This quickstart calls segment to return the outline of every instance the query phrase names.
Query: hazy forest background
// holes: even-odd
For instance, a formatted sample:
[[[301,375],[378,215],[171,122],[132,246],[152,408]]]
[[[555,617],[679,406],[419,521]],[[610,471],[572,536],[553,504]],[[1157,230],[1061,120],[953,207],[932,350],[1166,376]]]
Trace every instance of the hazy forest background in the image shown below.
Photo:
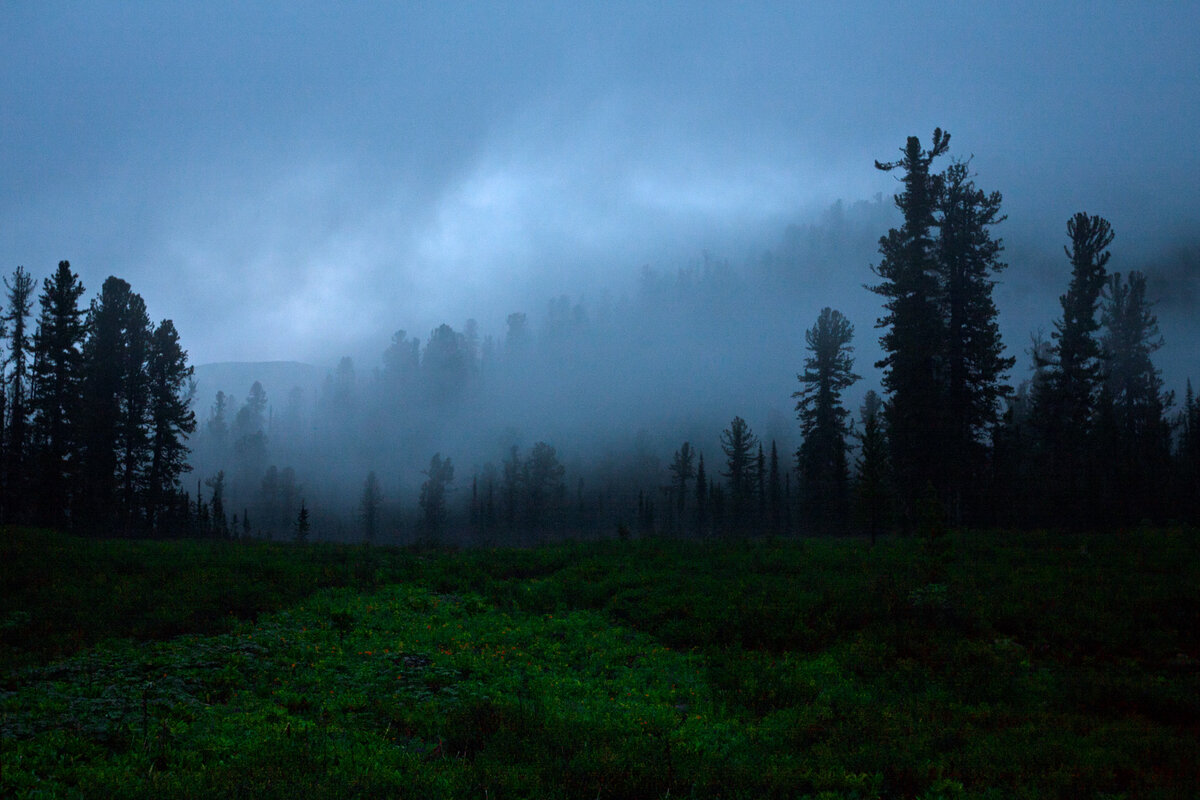
[[[361,540],[378,543],[527,544],[557,539],[661,534],[681,538],[883,532],[933,524],[1089,527],[1200,520],[1200,411],[1189,378],[1196,351],[1181,342],[1170,388],[1155,360],[1164,344],[1155,305],[1200,254],[1195,238],[1168,252],[1111,256],[1115,233],[1103,217],[1081,212],[1065,220],[1060,252],[1006,251],[1003,199],[966,161],[949,155],[949,133],[909,139],[894,162],[875,164],[899,179],[895,198],[834,205],[818,221],[790,227],[762,251],[744,259],[703,252],[679,267],[642,267],[621,295],[548,298],[541,309],[512,309],[502,330],[484,331],[474,319],[380,334],[378,359],[317,366],[295,363],[191,365],[172,321],[155,322],[135,288],[113,276],[89,297],[67,260],[40,283],[22,266],[5,279],[0,511],[6,523],[49,525],[94,535]],[[1059,313],[1031,331],[1006,329],[1003,302],[1018,303],[1028,286],[1004,289],[1005,266],[1014,257],[1054,266]],[[862,287],[852,309],[831,307],[830,275]]]

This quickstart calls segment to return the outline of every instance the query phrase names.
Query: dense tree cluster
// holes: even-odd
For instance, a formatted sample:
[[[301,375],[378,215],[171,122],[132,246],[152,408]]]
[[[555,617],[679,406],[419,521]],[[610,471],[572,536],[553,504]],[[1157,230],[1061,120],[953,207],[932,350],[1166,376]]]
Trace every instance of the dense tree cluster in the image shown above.
[[[900,161],[875,164],[881,171],[902,170],[904,191],[894,197],[904,223],[880,239],[881,260],[874,268],[881,281],[871,289],[883,297],[886,314],[877,324],[886,331],[880,341],[886,355],[878,365],[885,369],[883,383],[889,399],[885,411],[899,509],[906,526],[915,523],[917,500],[932,489],[946,501],[957,522],[970,517],[981,499],[988,455],[983,443],[998,419],[1000,400],[1010,391],[1003,381],[1015,360],[1004,356],[992,293],[995,275],[1006,267],[1000,259],[1003,244],[991,236],[990,229],[1001,221],[999,192],[986,193],[975,187],[967,162],[958,161],[939,174],[930,169],[934,160],[948,151],[950,134],[936,128],[931,149],[923,149],[918,138],[909,136]]]
[[[169,319],[152,326],[143,299],[124,281],[110,276],[86,310],[80,304],[85,289],[67,261],[62,261],[53,275],[43,281],[36,326],[30,331],[34,279],[20,266],[5,283],[3,399],[3,463],[0,511],[5,521],[69,527],[81,531],[175,534],[191,531],[195,513],[180,485],[180,476],[189,469],[187,439],[196,427],[189,394],[192,371],[175,327]]]

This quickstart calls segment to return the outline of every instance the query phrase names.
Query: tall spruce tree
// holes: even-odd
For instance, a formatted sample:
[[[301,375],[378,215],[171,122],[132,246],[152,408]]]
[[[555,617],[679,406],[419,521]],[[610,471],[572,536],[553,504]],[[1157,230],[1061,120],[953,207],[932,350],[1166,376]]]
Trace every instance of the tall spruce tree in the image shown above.
[[[369,543],[374,542],[378,527],[379,507],[382,501],[382,491],[375,472],[370,470],[365,481],[360,503],[360,508],[364,529],[364,539]]]
[[[539,441],[534,445],[522,466],[521,482],[524,492],[527,518],[531,526],[536,530],[545,525],[551,512],[559,509],[565,496],[566,488],[564,482],[565,469],[558,460],[555,448],[545,442]]]
[[[930,171],[932,162],[947,151],[951,136],[939,128],[934,131],[931,149],[923,149],[918,137],[909,137],[898,161],[874,164],[882,171],[903,170],[903,191],[893,198],[904,219],[901,228],[891,230],[879,240],[880,263],[872,268],[881,281],[870,289],[883,297],[885,314],[876,325],[887,330],[879,340],[886,356],[875,365],[884,370],[883,385],[889,395],[887,413],[893,464],[907,524],[915,524],[915,504],[927,484],[942,486],[946,480],[941,455],[945,452],[946,428],[944,412],[944,352],[945,328],[941,314],[938,251],[933,235],[943,179]]]
[[[454,479],[454,469],[450,458],[442,459],[439,452],[431,458],[429,467],[424,473],[427,477],[421,488],[419,502],[423,512],[425,528],[430,536],[435,537],[440,534],[447,520],[446,495],[447,485]]]
[[[887,525],[889,501],[889,480],[887,443],[884,425],[882,401],[873,390],[868,390],[860,410],[861,430],[856,434],[860,444],[859,454],[856,464],[856,489],[858,516],[861,523],[870,533],[872,544]]]
[[[706,532],[708,523],[708,499],[709,487],[702,453],[700,453],[696,470],[695,483],[696,507],[695,517],[698,536],[704,536]]]
[[[721,446],[726,458],[727,470],[721,474],[729,480],[732,527],[740,529],[747,523],[747,515],[754,497],[757,481],[754,451],[759,442],[744,419],[737,415],[732,421],[730,427],[724,430],[721,437]]]
[[[187,364],[187,354],[181,346],[178,334],[171,320],[164,320],[154,330],[150,338],[147,360],[147,390],[149,406],[149,456],[146,474],[146,521],[151,530],[162,534],[173,521],[170,512],[176,505],[174,500],[180,489],[180,476],[191,469],[187,462],[188,452],[187,439],[196,429],[195,416],[191,409],[189,390],[194,369]]]
[[[143,497],[146,491],[151,447],[149,374],[148,369],[150,350],[151,325],[144,300],[136,293],[130,293],[124,319],[120,408],[117,443],[119,453],[121,477],[121,510],[125,532],[130,534],[145,521],[142,516]]]
[[[940,311],[945,330],[943,378],[946,382],[945,416],[947,439],[943,461],[949,505],[957,523],[963,521],[966,506],[981,492],[986,464],[986,438],[998,423],[1000,400],[1012,390],[1004,382],[1016,359],[1005,356],[992,295],[995,276],[1007,266],[1000,258],[1003,242],[993,238],[989,230],[1006,218],[999,212],[1002,199],[999,192],[985,193],[974,185],[967,162],[958,161],[947,168],[940,181],[938,235],[936,246],[940,289]]]
[[[1105,474],[1102,496],[1108,500],[1116,520],[1130,523],[1147,516],[1161,518],[1164,511],[1170,465],[1171,427],[1165,415],[1174,397],[1163,389],[1161,371],[1153,364],[1153,353],[1163,346],[1163,341],[1151,304],[1146,298],[1146,275],[1134,270],[1124,280],[1119,272],[1109,276],[1101,310],[1103,333],[1100,340],[1104,374],[1098,403],[1100,464]]]
[[[1095,475],[1094,422],[1103,373],[1100,344],[1096,334],[1101,325],[1097,315],[1101,292],[1105,284],[1113,232],[1107,219],[1079,212],[1066,224],[1071,246],[1063,247],[1073,266],[1068,291],[1059,298],[1063,313],[1051,335],[1053,341],[1035,355],[1038,366],[1047,370],[1043,380],[1035,384],[1033,420],[1039,439],[1041,462],[1040,474],[1046,511],[1063,522],[1084,524],[1097,519],[1092,493]]]
[[[33,389],[30,399],[38,458],[35,498],[37,519],[56,528],[68,524],[72,495],[71,485],[78,468],[78,446],[81,408],[79,398],[82,375],[82,349],[85,332],[84,311],[80,304],[84,288],[77,275],[71,271],[69,261],[60,261],[53,276],[44,280],[37,329],[34,336]]]
[[[306,544],[310,530],[310,514],[304,499],[302,497],[299,511],[296,519],[294,531],[294,539],[297,544]]]
[[[800,419],[803,441],[796,455],[807,521],[821,530],[830,531],[844,528],[848,520],[849,502],[849,477],[846,440],[851,428],[849,413],[842,404],[842,392],[860,378],[853,371],[852,345],[853,326],[840,312],[827,307],[821,311],[815,324],[804,335],[810,355],[805,359],[804,372],[796,376],[803,387],[792,395],[797,401],[796,410]]]
[[[771,445],[767,490],[768,496],[769,523],[772,534],[778,535],[783,530],[783,494],[776,441],[773,439]]]
[[[673,490],[675,495],[677,515],[681,525],[684,517],[688,484],[694,476],[693,461],[694,452],[689,442],[684,442],[681,447],[675,453],[669,469],[671,473]]]
[[[1200,524],[1200,400],[1196,399],[1190,379],[1186,383],[1185,401],[1179,417],[1180,434],[1176,451],[1177,469],[1177,484],[1175,493],[1181,510],[1192,524]]]
[[[7,332],[8,352],[3,362],[7,405],[7,425],[2,431],[4,440],[3,483],[6,500],[1,508],[7,521],[23,521],[27,515],[24,501],[27,490],[28,461],[30,454],[29,428],[30,410],[30,368],[33,352],[33,338],[29,335],[27,322],[32,307],[33,283],[31,276],[19,265],[10,279],[4,279],[7,295],[7,306],[3,315],[3,325]]]
[[[146,448],[144,417],[146,403],[144,375],[130,374],[144,369],[144,334],[147,321],[144,304],[124,280],[111,276],[103,283],[99,297],[92,301],[87,318],[87,334],[82,351],[83,369],[80,436],[82,513],[79,522],[95,530],[111,530],[118,522],[127,527],[131,521],[132,495],[136,482],[136,469]],[[142,391],[141,397],[130,397],[130,391]]]

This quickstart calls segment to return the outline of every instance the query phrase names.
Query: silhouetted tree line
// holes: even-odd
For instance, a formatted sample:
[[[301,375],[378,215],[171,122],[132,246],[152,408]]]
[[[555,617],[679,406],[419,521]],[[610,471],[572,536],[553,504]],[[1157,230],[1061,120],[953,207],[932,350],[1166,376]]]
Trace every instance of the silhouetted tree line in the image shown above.
[[[110,276],[87,308],[80,305],[85,289],[67,261],[62,261],[53,275],[43,281],[35,325],[30,327],[35,282],[21,266],[5,281],[6,301],[0,332],[4,344],[3,379],[0,383],[0,515],[6,523],[37,524],[84,531],[116,532],[130,535],[191,533],[196,513],[180,485],[180,476],[189,469],[187,439],[196,427],[189,396],[192,371],[172,321],[151,324],[143,299],[123,280]]]
[[[575,398],[601,394],[614,378],[602,369],[579,370],[620,336],[634,348],[682,318],[669,298],[700,298],[703,309],[728,307],[745,289],[727,263],[710,259],[670,277],[644,270],[641,297],[658,314],[644,330],[604,323],[612,309],[555,298],[536,337],[524,312],[510,313],[504,337],[481,336],[476,323],[437,326],[424,342],[399,330],[383,353],[381,367],[365,377],[344,357],[308,405],[299,387],[276,409],[256,381],[240,402],[218,390],[196,437],[192,462],[201,467],[194,500],[181,490],[180,477],[188,468],[187,436],[197,429],[187,394],[192,371],[170,320],[151,327],[142,300],[122,280],[110,278],[87,310],[79,306],[84,289],[65,261],[44,285],[35,330],[30,333],[33,281],[20,267],[6,283],[3,378],[0,384],[0,512],[5,520],[124,532],[307,539],[309,532],[370,541],[533,542],[556,536],[637,534],[689,537],[914,530],[938,519],[955,524],[1106,526],[1173,519],[1200,521],[1200,406],[1190,384],[1178,413],[1152,358],[1163,343],[1143,273],[1108,271],[1113,230],[1105,219],[1080,212],[1067,221],[1065,294],[1050,337],[1033,341],[1031,379],[1009,386],[1016,359],[1005,355],[992,291],[1003,269],[1001,193],[980,190],[966,160],[934,169],[949,148],[950,134],[936,129],[929,147],[909,136],[897,160],[875,165],[901,177],[894,203],[902,222],[879,238],[872,291],[881,297],[882,385],[852,414],[843,397],[855,382],[852,322],[828,306],[807,326],[795,400],[800,445],[782,458],[773,435],[769,447],[739,415],[720,434],[709,420],[660,464],[661,445],[643,428],[621,448],[590,448],[576,441],[565,464],[549,430],[528,450],[495,408],[524,410],[524,427],[549,426],[558,387],[575,380]],[[459,450],[477,431],[500,431],[488,459],[465,466]],[[330,473],[300,473],[291,464],[331,464]],[[786,259],[765,259],[763,270],[781,270]]]
[[[1196,517],[1194,405],[1190,389],[1182,414],[1173,421],[1168,414],[1173,401],[1151,356],[1163,344],[1142,273],[1108,273],[1113,230],[1104,218],[1078,212],[1067,223],[1069,282],[1050,341],[1036,340],[1032,351],[1035,374],[1015,391],[1005,383],[1015,359],[1004,356],[991,289],[1003,268],[1001,243],[989,230],[1003,220],[1000,193],[977,190],[966,162],[956,161],[940,174],[931,171],[931,163],[948,150],[950,135],[938,129],[928,150],[910,136],[898,161],[875,164],[881,170],[902,170],[903,191],[894,197],[904,223],[880,239],[879,284],[870,288],[885,298],[886,315],[881,319],[885,402],[869,394],[863,410],[858,483],[859,516],[874,531],[889,513],[905,529],[919,524],[922,504],[935,503],[952,522],[1096,527]]]
[[[365,537],[374,538],[384,521],[438,539],[452,529],[473,534],[480,541],[524,541],[589,531],[698,536],[772,533],[913,530],[936,518],[955,524],[1066,525],[1106,526],[1174,518],[1197,521],[1199,413],[1190,383],[1183,409],[1175,418],[1152,355],[1163,344],[1141,272],[1108,273],[1112,227],[1101,217],[1078,213],[1067,224],[1068,285],[1050,341],[1034,341],[1032,378],[1014,389],[1007,381],[1017,359],[1005,355],[992,290],[1005,267],[1003,242],[992,233],[1003,220],[1001,193],[979,189],[967,161],[953,161],[939,173],[932,165],[949,149],[950,135],[938,129],[928,150],[910,136],[896,161],[875,164],[879,170],[899,172],[902,189],[893,199],[903,222],[880,237],[873,290],[882,298],[883,392],[868,391],[855,421],[842,396],[860,378],[853,372],[853,324],[839,311],[826,307],[803,335],[807,351],[795,396],[801,439],[793,461],[781,466],[775,441],[769,453],[740,415],[719,436],[721,463],[715,467],[688,441],[678,447],[664,474],[643,431],[624,458],[581,467],[573,495],[554,446],[539,441],[527,455],[514,443],[499,461],[475,469],[466,488],[455,500],[451,459],[434,454],[420,486],[419,512],[405,523],[394,499],[391,510],[372,470],[362,491],[361,520]],[[590,334],[587,310],[562,298],[551,303],[542,339],[535,343],[525,313],[509,314],[504,340],[481,339],[472,320],[460,332],[442,324],[423,345],[400,330],[386,351],[372,392],[361,393],[348,358],[326,382],[312,430],[329,432],[332,441],[353,442],[356,417],[383,431],[401,415],[410,431],[416,420],[447,419],[499,387],[501,392],[544,370],[547,362],[580,357]],[[651,299],[716,289],[712,296],[739,291],[729,266],[706,257],[701,267],[669,277],[643,271],[643,296]],[[234,460],[252,480],[264,468],[261,386],[247,397]],[[291,506],[277,516],[277,474],[273,466],[263,481],[259,517],[291,525]],[[205,431],[214,438],[225,435],[220,393]]]

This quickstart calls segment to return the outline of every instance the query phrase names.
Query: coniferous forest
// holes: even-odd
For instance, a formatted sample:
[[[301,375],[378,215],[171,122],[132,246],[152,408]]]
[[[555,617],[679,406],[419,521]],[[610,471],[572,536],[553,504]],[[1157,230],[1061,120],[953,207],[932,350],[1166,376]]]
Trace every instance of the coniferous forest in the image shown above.
[[[672,276],[645,271],[635,309],[553,300],[537,337],[525,312],[510,313],[502,337],[482,336],[476,323],[438,326],[424,342],[399,330],[366,377],[345,357],[308,398],[298,384],[284,398],[270,397],[256,379],[238,393],[199,394],[183,343],[170,320],[153,325],[144,301],[125,281],[111,276],[91,300],[66,260],[38,287],[23,266],[5,279],[2,514],[7,523],[46,525],[94,535],[295,539],[303,505],[315,538],[391,543],[519,544],[629,532],[686,538],[913,531],[931,515],[956,526],[1113,528],[1142,522],[1197,521],[1200,504],[1200,409],[1189,379],[1180,398],[1166,388],[1154,355],[1163,344],[1145,274],[1109,265],[1115,232],[1104,217],[1080,212],[1064,222],[1060,314],[1022,355],[1029,378],[1016,381],[1018,349],[1002,341],[993,289],[1005,273],[1002,195],[979,188],[969,162],[948,157],[950,135],[938,129],[926,145],[910,136],[896,161],[874,165],[899,176],[899,226],[881,230],[867,290],[879,296],[883,312],[872,330],[827,306],[813,319],[794,319],[794,363],[777,365],[780,375],[794,374],[794,420],[758,419],[745,409],[704,407],[691,398],[653,398],[655,429],[639,426],[621,383],[646,381],[675,354],[707,350],[708,376],[738,375],[738,353],[719,344],[734,314],[753,313],[753,296],[728,264],[710,260]],[[881,384],[862,391],[855,364],[855,336],[879,335]],[[737,303],[740,292],[750,308],[718,311],[717,302]]]
[[[237,365],[245,386],[220,386],[190,363],[181,334],[119,276],[86,288],[68,260],[40,281],[22,265],[5,278],[0,454],[3,794],[20,797],[810,797],[814,798],[1193,797],[1200,791],[1200,600],[1200,402],[1186,379],[1180,396],[1166,385],[1155,355],[1164,346],[1150,278],[1113,257],[1114,227],[1106,217],[1081,210],[1062,222],[1059,313],[1026,345],[1005,340],[996,289],[1007,272],[1004,199],[938,129],[873,166],[898,180],[892,208],[864,205],[877,245],[860,289],[880,304],[877,319],[852,319],[794,276],[804,259],[843,245],[837,226],[789,231],[789,243],[741,270],[713,256],[670,274],[645,268],[633,298],[553,299],[540,323],[514,310],[500,334],[442,323],[425,340],[398,330],[365,368],[346,356],[314,386],[295,365]],[[747,318],[769,355],[744,358]],[[863,342],[878,339],[880,358],[859,362]],[[738,408],[726,400],[789,387]],[[269,391],[259,369],[289,376]]]

